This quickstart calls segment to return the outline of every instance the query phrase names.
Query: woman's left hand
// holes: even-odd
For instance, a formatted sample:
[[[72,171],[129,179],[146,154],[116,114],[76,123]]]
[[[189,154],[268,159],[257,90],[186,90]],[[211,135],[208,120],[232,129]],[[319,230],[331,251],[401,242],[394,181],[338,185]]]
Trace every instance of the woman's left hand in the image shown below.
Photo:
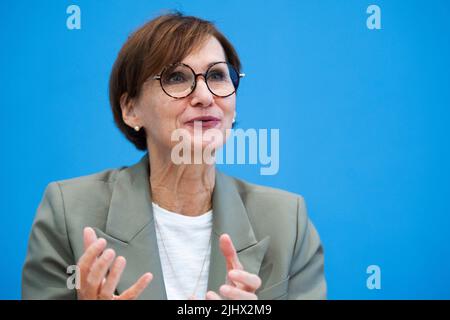
[[[235,300],[257,300],[258,298],[255,292],[261,285],[261,280],[258,275],[247,272],[244,269],[238,258],[238,256],[231,239],[226,233],[220,236],[220,248],[225,258],[227,266],[227,279],[225,284],[220,287],[220,295],[213,291],[208,291],[206,295],[206,300],[220,300],[224,299]]]

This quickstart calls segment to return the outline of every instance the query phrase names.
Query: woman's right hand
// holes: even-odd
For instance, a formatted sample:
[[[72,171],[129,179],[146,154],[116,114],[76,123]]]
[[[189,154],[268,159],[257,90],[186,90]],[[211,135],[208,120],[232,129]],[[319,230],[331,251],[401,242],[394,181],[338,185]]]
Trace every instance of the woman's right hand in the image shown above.
[[[123,256],[116,257],[114,249],[106,249],[107,242],[104,238],[97,239],[95,232],[92,228],[88,227],[83,231],[84,249],[84,253],[80,258],[77,265],[79,267],[80,281],[80,287],[77,291],[77,297],[81,300],[124,300],[135,299],[139,296],[152,280],[153,276],[150,272],[143,275],[129,288],[120,295],[115,295],[114,293],[123,271],[126,265],[126,260]]]

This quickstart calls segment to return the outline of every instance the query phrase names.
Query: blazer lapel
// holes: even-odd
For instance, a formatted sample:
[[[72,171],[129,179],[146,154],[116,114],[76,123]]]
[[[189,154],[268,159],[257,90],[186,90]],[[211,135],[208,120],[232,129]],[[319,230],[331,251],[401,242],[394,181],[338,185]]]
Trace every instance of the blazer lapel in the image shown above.
[[[218,291],[221,285],[225,283],[227,274],[226,263],[219,246],[219,236],[226,232],[232,240],[238,255],[240,261],[246,271],[253,273],[258,274],[260,269],[261,264],[269,244],[270,237],[266,237],[259,241],[256,238],[245,207],[240,196],[233,179],[216,170],[216,177],[215,186],[213,194],[213,238],[211,250],[210,266],[208,284],[208,290]]]
[[[162,300],[167,299],[153,218],[153,214],[149,183],[149,170],[148,153],[138,163],[119,172],[113,189],[106,226],[105,233],[98,229],[96,230],[98,237],[104,237],[108,242],[108,246],[114,249],[117,255],[121,255],[126,258],[127,264],[117,288],[119,294],[126,290],[140,278],[144,273],[149,272],[153,273],[153,280],[138,298],[149,300]]]

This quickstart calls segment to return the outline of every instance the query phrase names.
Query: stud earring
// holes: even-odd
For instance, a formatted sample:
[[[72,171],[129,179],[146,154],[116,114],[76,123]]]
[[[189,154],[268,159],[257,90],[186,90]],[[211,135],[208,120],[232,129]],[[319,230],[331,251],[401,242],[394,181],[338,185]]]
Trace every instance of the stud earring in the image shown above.
[[[135,126],[134,129],[136,132],[140,130],[140,127],[139,126]]]

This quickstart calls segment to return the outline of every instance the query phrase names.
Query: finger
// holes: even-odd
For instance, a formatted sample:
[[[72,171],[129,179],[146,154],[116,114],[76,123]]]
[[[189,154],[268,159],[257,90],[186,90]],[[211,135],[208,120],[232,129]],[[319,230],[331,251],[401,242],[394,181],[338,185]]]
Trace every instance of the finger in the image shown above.
[[[121,294],[118,298],[118,299],[123,300],[128,300],[137,299],[140,294],[141,294],[151,281],[153,279],[153,275],[150,273],[146,273],[138,279],[138,281],[128,289]]]
[[[97,239],[97,237],[94,230],[90,227],[86,227],[83,231],[84,249],[85,252],[91,244],[92,245]]]
[[[103,281],[109,268],[114,260],[115,256],[115,252],[111,249],[107,249],[93,264],[91,269],[87,277],[87,283],[89,287],[85,289],[91,293],[98,294],[100,290]]]
[[[253,293],[248,292],[232,286],[228,285],[222,285],[220,288],[220,294],[226,298],[233,300],[257,300],[257,296]]]
[[[240,270],[234,269],[228,273],[228,277],[235,283],[237,283],[241,284],[241,289],[254,293],[261,285],[261,281],[260,277],[254,274],[248,272],[244,270]]]
[[[101,238],[95,242],[88,247],[88,248],[81,257],[78,262],[78,265],[80,269],[82,282],[86,278],[89,273],[90,270],[92,265],[99,255],[105,249],[106,245],[106,240]]]
[[[222,234],[219,240],[220,246],[220,248],[225,258],[227,266],[227,271],[229,271],[233,269],[243,269],[242,265],[239,260],[238,257],[237,253],[230,237],[228,234]]]
[[[219,296],[216,292],[212,291],[208,291],[206,294],[205,299],[208,300],[223,300],[223,298]]]
[[[112,299],[113,295],[121,276],[126,265],[126,260],[123,256],[118,256],[114,262],[106,279],[102,285],[100,292],[99,297],[103,299]]]

